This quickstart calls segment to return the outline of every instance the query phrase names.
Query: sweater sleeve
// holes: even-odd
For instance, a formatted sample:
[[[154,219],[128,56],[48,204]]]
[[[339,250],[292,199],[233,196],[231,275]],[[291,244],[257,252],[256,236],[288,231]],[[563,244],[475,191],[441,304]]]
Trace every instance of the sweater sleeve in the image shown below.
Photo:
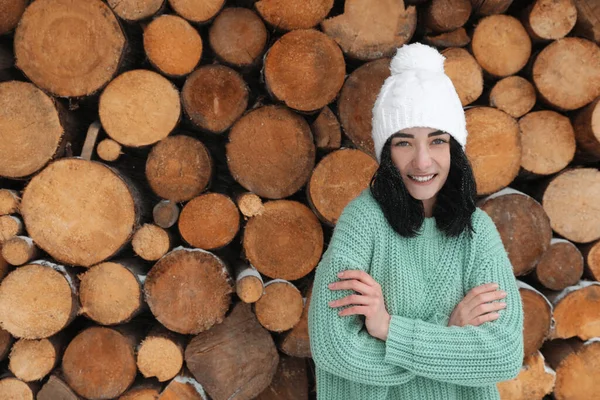
[[[355,269],[369,272],[374,238],[368,224],[368,207],[361,207],[358,198],[347,206],[337,222],[330,244],[316,270],[309,310],[309,334],[312,356],[316,366],[332,374],[357,383],[378,386],[390,386],[403,384],[414,378],[414,374],[399,366],[384,362],[385,352],[385,342],[371,336],[363,327],[363,320],[357,315],[340,317],[337,312],[341,309],[329,307],[328,302],[353,294],[350,290],[331,291],[327,285],[338,280],[337,273],[344,270]]]
[[[508,292],[504,300],[508,304],[505,309],[499,311],[500,316],[497,320],[484,323],[480,326],[448,327],[395,315],[391,319],[386,346],[385,362],[403,367],[417,375],[440,381],[466,386],[485,386],[514,378],[520,371],[523,359],[523,313],[521,299],[511,265],[493,221],[481,210],[479,215],[474,238],[474,255],[471,259],[471,268],[466,268],[465,293],[481,284],[494,282],[499,284],[499,289]]]

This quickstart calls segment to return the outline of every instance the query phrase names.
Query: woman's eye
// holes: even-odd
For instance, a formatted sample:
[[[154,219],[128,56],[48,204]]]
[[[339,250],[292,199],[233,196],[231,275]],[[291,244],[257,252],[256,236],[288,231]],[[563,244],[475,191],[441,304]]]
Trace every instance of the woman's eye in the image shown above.
[[[408,146],[409,144],[409,142],[405,141],[400,141],[396,142],[395,146],[404,147]]]
[[[443,144],[447,143],[447,141],[443,139],[436,139],[431,143],[434,144]]]

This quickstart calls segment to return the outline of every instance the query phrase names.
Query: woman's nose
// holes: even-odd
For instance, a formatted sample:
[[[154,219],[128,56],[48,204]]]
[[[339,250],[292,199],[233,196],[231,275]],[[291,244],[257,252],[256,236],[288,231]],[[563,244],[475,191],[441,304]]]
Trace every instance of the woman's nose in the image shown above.
[[[421,147],[421,148],[417,150],[414,161],[414,167],[420,171],[425,172],[430,168],[432,164],[432,160],[431,155],[428,148],[426,146],[425,148]]]

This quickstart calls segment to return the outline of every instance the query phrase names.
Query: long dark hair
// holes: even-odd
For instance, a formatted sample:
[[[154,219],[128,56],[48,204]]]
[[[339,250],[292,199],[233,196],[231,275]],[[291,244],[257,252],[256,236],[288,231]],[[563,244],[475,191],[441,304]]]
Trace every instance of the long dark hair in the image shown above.
[[[450,167],[447,180],[438,193],[433,209],[433,214],[438,228],[448,236],[457,236],[466,231],[470,236],[473,231],[471,217],[476,208],[476,184],[471,166],[461,146],[455,139],[450,137]],[[391,136],[382,148],[380,166],[372,178],[370,184],[371,193],[379,204],[388,222],[397,233],[404,237],[416,237],[425,217],[423,203],[410,195],[397,168],[391,159]]]

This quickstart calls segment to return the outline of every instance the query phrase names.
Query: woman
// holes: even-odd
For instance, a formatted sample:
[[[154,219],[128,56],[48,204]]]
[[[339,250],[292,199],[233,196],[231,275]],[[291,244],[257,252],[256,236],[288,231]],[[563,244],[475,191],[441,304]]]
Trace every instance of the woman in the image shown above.
[[[373,110],[373,142],[380,165],[368,188],[345,208],[337,223],[329,246],[317,268],[309,313],[309,331],[312,353],[316,367],[318,399],[486,400],[500,399],[495,383],[514,378],[520,371],[523,355],[523,317],[522,306],[511,265],[493,221],[475,205],[476,188],[472,171],[464,152],[467,136],[464,113],[456,91],[443,69],[444,58],[433,48],[418,43],[400,47],[391,64],[392,75],[384,82]]]

